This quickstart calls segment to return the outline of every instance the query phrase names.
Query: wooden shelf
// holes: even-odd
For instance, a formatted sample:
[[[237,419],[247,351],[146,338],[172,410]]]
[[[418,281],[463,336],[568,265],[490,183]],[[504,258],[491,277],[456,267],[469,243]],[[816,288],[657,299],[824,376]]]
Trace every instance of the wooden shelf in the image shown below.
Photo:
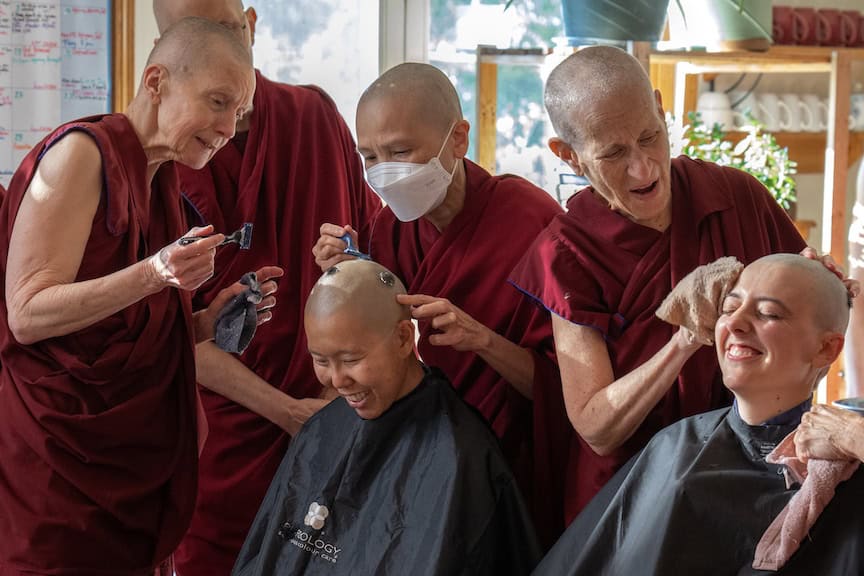
[[[774,136],[778,144],[789,149],[789,157],[797,163],[797,171],[802,174],[819,173],[825,173],[825,152],[827,144],[827,134],[823,132],[775,132]],[[864,132],[851,132],[849,136],[848,155],[848,164],[854,164],[864,154]],[[726,134],[726,139],[736,143],[744,137],[745,132],[733,131]]]

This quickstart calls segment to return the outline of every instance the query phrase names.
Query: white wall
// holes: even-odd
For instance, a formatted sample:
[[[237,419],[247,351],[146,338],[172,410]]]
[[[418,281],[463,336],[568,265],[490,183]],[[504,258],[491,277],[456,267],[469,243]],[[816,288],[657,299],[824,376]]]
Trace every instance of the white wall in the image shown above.
[[[134,28],[135,55],[135,79],[136,89],[140,81],[147,58],[153,46],[154,39],[158,37],[158,31],[152,9],[152,0],[135,0]]]

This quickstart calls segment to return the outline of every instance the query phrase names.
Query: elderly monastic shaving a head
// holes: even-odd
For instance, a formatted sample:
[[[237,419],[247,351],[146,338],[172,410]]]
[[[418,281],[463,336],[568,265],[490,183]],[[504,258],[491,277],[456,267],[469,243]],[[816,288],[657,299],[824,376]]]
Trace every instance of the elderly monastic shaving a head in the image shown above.
[[[391,272],[377,263],[357,260],[338,263],[327,270],[315,286],[306,304],[305,323],[309,349],[320,383],[334,388],[341,396],[311,418],[294,439],[258,513],[234,569],[233,575],[308,574],[528,574],[539,556],[533,529],[513,478],[486,423],[458,398],[443,373],[420,363],[414,352],[414,329],[408,307],[397,302],[397,295],[406,294],[402,282]]]
[[[734,256],[746,264],[772,252],[800,252],[806,246],[788,217],[759,182],[742,171],[680,157],[672,160],[661,98],[638,61],[618,48],[599,46],[582,49],[559,64],[550,74],[545,91],[546,106],[557,135],[548,141],[551,151],[592,184],[569,199],[566,213],[553,220],[511,275],[511,281],[552,312],[553,329],[568,417],[578,436],[568,461],[567,517],[572,519],[609,478],[661,428],[681,418],[730,403],[720,381],[716,357],[686,330],[676,330],[653,315],[670,290],[692,269],[723,256]]]
[[[227,30],[204,19],[182,20],[164,34],[149,57],[137,95],[124,114],[111,114],[64,124],[43,140],[21,163],[0,210],[0,264],[5,281],[0,320],[0,574],[59,574],[148,575],[171,554],[188,526],[194,504],[198,448],[194,346],[213,338],[215,317],[241,286],[225,289],[208,307],[193,315],[190,294],[213,274],[216,247],[225,237],[210,227],[187,229],[176,179],[175,162],[200,170],[234,134],[235,121],[250,107],[255,81],[249,53]],[[185,246],[175,241],[182,235],[201,237]],[[273,297],[268,295],[261,307],[273,306]],[[271,283],[263,288],[265,295],[276,289]]]
[[[208,441],[200,457],[197,501],[192,524],[174,558],[179,576],[223,576],[230,572],[255,513],[293,436],[311,414],[326,404],[322,387],[316,380],[303,336],[303,310],[305,299],[321,272],[309,255],[322,222],[353,222],[365,241],[367,225],[381,204],[364,182],[363,170],[351,132],[328,94],[314,85],[293,85],[277,82],[256,71],[256,85],[251,109],[238,120],[236,134],[203,170],[179,169],[179,178],[190,207],[189,221],[215,224],[219,229],[236,230],[246,222],[253,224],[254,240],[249,250],[223,249],[217,255],[214,276],[195,292],[195,306],[208,305],[224,287],[263,262],[278,262],[286,271],[280,283],[280,303],[267,330],[260,332],[241,356],[233,357],[209,342],[199,347],[196,368],[209,429]],[[251,52],[259,16],[239,0],[153,0],[153,8],[160,34],[182,17],[203,17],[226,28]]]
[[[422,358],[441,369],[465,401],[480,410],[502,442],[503,450],[528,498],[532,497],[532,484],[542,495],[543,504],[536,511],[551,511],[554,517],[540,518],[538,524],[554,536],[543,538],[551,543],[563,527],[554,479],[558,467],[551,464],[566,448],[566,423],[551,339],[551,323],[547,314],[507,283],[507,275],[537,235],[561,210],[549,195],[522,178],[510,175],[493,176],[465,157],[469,146],[469,124],[463,117],[457,91],[444,72],[428,64],[404,63],[387,70],[366,89],[359,102],[356,119],[358,150],[364,159],[369,185],[387,204],[373,221],[371,241],[359,247],[402,279],[410,292],[399,301],[411,306],[420,330],[418,346]],[[345,253],[344,235],[354,235],[350,222],[324,223],[314,254],[323,271],[337,262],[354,257]]]
[[[859,549],[864,526],[859,504],[864,494],[864,473],[858,468],[858,460],[846,454],[808,456],[840,458],[837,462],[807,459],[808,454],[796,454],[792,434],[809,408],[813,390],[826,369],[841,353],[849,311],[849,296],[843,283],[819,262],[797,255],[769,255],[749,265],[719,305],[720,314],[715,327],[716,351],[725,384],[735,397],[734,406],[685,419],[659,432],[640,455],[609,482],[572,525],[535,573],[564,575],[629,574],[764,574],[763,570],[775,570],[782,574],[844,575],[861,573],[864,565]]]

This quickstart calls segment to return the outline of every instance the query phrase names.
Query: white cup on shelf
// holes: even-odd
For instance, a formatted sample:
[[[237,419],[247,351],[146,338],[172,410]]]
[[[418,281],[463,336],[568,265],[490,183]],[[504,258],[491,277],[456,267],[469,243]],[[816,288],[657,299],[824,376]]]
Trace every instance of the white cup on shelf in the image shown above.
[[[756,94],[752,92],[730,92],[729,95],[733,111],[737,113],[733,118],[736,128],[742,128],[746,123],[746,114],[748,113],[755,119],[761,122],[759,115],[758,103]]]
[[[719,124],[722,130],[727,131],[735,129],[736,125],[735,123],[736,115],[740,116],[740,114],[732,110],[729,96],[723,92],[703,92],[699,97],[697,103],[697,111],[699,112],[702,122],[709,128],[715,124]]]
[[[858,93],[853,93],[850,98],[850,116],[852,120],[850,128],[855,131],[864,131],[864,92],[860,92]]]
[[[780,110],[780,125],[782,130],[792,132],[801,132],[804,126],[809,126],[813,124],[813,117],[810,108],[804,104],[798,94],[792,93],[785,93],[780,96],[779,108]]]
[[[827,102],[816,94],[809,93],[801,95],[801,100],[806,108],[808,108],[811,114],[811,121],[807,123],[802,122],[802,130],[809,132],[821,132],[827,130],[828,110]]]
[[[781,106],[786,107],[775,93],[762,93],[757,98],[759,113],[758,117],[768,132],[776,132],[782,130],[781,121]]]

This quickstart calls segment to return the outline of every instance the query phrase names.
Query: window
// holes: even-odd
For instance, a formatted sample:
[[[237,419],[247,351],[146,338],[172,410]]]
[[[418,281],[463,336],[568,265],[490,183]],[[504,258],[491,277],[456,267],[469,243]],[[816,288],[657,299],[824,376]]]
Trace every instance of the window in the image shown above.
[[[560,3],[556,0],[517,0],[505,11],[505,2],[497,0],[430,0],[429,43],[429,61],[447,73],[459,92],[464,114],[473,127],[469,158],[477,159],[477,45],[488,45],[504,48],[532,48],[550,46],[561,31]],[[561,188],[572,188],[565,175],[571,171],[547,149],[546,142],[553,134],[543,103],[543,85],[550,69],[544,58],[532,57],[500,59],[497,69],[497,96],[495,173],[510,172],[527,178],[556,197],[566,199],[567,195]]]
[[[253,51],[256,67],[270,79],[293,84],[315,84],[323,88],[333,98],[346,121],[353,131],[356,105],[363,90],[379,75],[379,0],[319,0],[299,2],[280,0],[255,0],[251,3],[258,15]]]

